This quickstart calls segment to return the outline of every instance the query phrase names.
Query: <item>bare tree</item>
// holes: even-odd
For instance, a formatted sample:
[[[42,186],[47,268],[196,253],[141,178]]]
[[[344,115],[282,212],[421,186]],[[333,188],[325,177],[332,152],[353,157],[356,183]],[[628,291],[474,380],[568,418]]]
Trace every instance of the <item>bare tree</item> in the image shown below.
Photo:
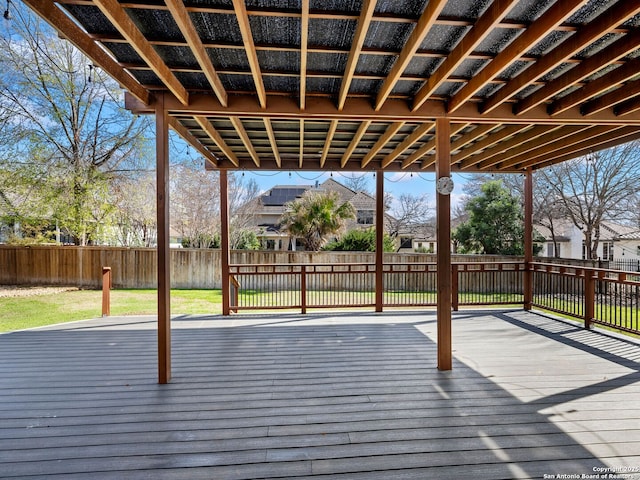
[[[401,234],[414,234],[422,227],[433,222],[434,218],[433,212],[435,208],[429,203],[427,194],[418,194],[404,193],[399,196],[398,201],[393,204],[390,210],[390,215],[387,219],[389,230],[389,235],[394,238]]]
[[[67,229],[81,245],[94,239],[110,210],[109,184],[122,168],[130,169],[144,158],[140,153],[145,140],[144,131],[148,123],[137,119],[119,106],[121,100],[114,98],[119,91],[118,86],[69,43],[58,38],[53,31],[27,9],[14,3],[9,33],[0,38],[0,101],[2,136],[12,140],[3,142],[1,157],[17,159],[22,162],[30,162],[34,188],[30,192],[42,204],[47,205],[49,219],[54,219]]]
[[[170,217],[171,225],[182,237],[184,245],[193,248],[207,248],[213,246],[214,240],[220,233],[219,175],[206,171],[202,165],[201,161],[196,161],[185,161],[180,164],[172,166],[170,186]]]
[[[229,175],[229,223],[230,249],[237,249],[241,247],[245,238],[248,233],[256,235],[252,228],[255,224],[255,209],[252,202],[258,197],[259,189],[257,182],[253,179],[247,179],[242,175],[235,172]]]
[[[356,192],[365,192],[371,194],[369,183],[369,179],[366,174],[360,175],[353,174],[344,178],[343,184],[347,187]]]
[[[621,146],[595,153],[559,164],[540,171],[541,177],[549,187],[549,191],[555,197],[575,226],[583,232],[586,258],[595,258],[599,241],[602,221],[608,218],[613,218],[630,220],[627,209],[628,203],[640,188],[640,161],[638,148],[640,144],[635,141]]]
[[[220,234],[220,178],[218,172],[206,171],[203,166],[201,160],[186,159],[171,168],[171,226],[182,236],[184,245],[194,248],[209,248],[218,245]],[[247,179],[242,175],[232,171],[228,176],[229,182],[228,198],[229,202],[229,243],[231,249],[240,248],[246,239],[247,232],[254,225],[255,211],[251,202],[259,193],[257,182],[253,179]]]
[[[155,174],[151,172],[143,172],[134,176],[119,178],[111,185],[116,208],[113,214],[113,243],[120,245],[132,247],[151,247],[157,244],[156,190],[156,183]]]

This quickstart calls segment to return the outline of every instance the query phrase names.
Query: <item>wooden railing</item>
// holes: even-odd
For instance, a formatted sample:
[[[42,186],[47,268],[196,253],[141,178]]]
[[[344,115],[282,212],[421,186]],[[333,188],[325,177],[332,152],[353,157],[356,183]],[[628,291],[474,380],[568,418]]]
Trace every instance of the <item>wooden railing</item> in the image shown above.
[[[230,266],[231,289],[235,296],[230,310],[300,309],[304,313],[309,308],[375,307],[375,264],[338,264],[234,264]],[[522,284],[524,266],[522,262],[475,263],[454,263],[452,273],[454,277],[454,308],[465,305],[523,304]],[[423,263],[403,263],[385,264],[383,270],[383,307],[435,306],[437,302],[436,287],[436,263],[427,262]]]
[[[534,285],[533,306],[583,320],[585,328],[591,328],[592,323],[631,333],[640,334],[640,275],[636,272],[624,272],[615,270],[575,266],[570,266],[538,262],[532,262],[531,267]]]
[[[453,262],[452,267],[452,306],[455,311],[461,306],[486,305],[523,305],[525,300],[524,283],[525,273],[532,276],[532,306],[582,320],[586,328],[590,328],[593,323],[640,335],[640,274],[589,267],[532,262],[528,273],[524,261],[502,262]],[[300,309],[304,314],[307,309],[369,307],[375,307],[375,264],[336,263],[331,264],[234,264],[230,266],[233,292],[231,310]],[[436,262],[408,262],[404,263],[385,263],[383,267],[383,307],[428,307],[437,305],[436,276]]]

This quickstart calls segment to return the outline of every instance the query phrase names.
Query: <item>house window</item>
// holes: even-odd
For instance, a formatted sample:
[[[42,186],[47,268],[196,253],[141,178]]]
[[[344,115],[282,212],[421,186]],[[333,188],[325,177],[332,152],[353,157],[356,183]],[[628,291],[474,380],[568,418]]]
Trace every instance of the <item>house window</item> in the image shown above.
[[[373,225],[374,221],[374,211],[372,210],[358,210],[357,213],[357,223],[361,225]]]
[[[638,246],[637,247],[637,253],[636,251],[637,256],[640,256],[640,245]]]
[[[611,242],[603,242],[602,259],[606,261],[613,260],[614,258],[613,243]]]
[[[561,245],[559,244],[558,243],[556,248],[552,242],[547,244],[547,257],[555,257],[560,258],[561,256]],[[584,247],[583,249],[583,259],[585,254],[584,251]]]
[[[410,237],[401,237],[401,241],[400,248],[411,248],[412,246],[412,238]]]
[[[583,240],[582,245],[582,259],[586,259],[586,246]]]

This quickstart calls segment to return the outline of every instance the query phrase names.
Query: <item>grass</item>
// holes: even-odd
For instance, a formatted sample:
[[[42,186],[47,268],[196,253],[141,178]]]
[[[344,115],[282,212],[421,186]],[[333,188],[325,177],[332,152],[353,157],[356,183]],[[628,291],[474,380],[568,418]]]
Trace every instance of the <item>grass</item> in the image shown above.
[[[21,297],[0,297],[0,332],[12,331],[22,329],[99,317],[101,316],[102,294],[100,290],[79,290],[60,293]],[[221,313],[221,292],[217,290],[171,290],[171,313],[182,314],[214,314]],[[153,314],[157,314],[157,291],[153,289],[128,289],[124,290],[111,290],[111,316]]]

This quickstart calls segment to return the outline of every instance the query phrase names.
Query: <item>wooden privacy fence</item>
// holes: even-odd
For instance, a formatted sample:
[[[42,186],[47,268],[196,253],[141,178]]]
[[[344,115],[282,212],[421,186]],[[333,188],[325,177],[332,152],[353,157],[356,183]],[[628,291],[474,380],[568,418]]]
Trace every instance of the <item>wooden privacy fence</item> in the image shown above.
[[[157,288],[157,258],[155,249],[144,248],[50,246],[24,246],[0,245],[0,285],[67,285],[85,288],[100,288],[102,284],[102,268],[106,266],[111,268],[113,288]],[[171,263],[171,288],[220,289],[222,284],[220,251],[216,249],[172,249],[170,257]],[[231,264],[284,264],[327,265],[336,264],[375,264],[374,253],[348,252],[239,251],[231,251]],[[428,254],[386,253],[385,264],[413,264],[435,262],[435,255]],[[454,255],[452,260],[469,262],[510,261],[512,257]]]

